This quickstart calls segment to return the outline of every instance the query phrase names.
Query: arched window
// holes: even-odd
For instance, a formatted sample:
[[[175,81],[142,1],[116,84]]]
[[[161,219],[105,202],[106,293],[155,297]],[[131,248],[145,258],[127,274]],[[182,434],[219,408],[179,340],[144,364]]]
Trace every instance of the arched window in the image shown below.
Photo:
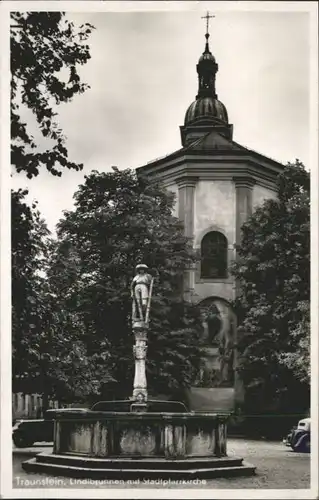
[[[201,244],[201,278],[211,279],[222,278],[227,278],[227,249],[228,245],[227,238],[220,232],[213,231],[206,234],[203,238]]]

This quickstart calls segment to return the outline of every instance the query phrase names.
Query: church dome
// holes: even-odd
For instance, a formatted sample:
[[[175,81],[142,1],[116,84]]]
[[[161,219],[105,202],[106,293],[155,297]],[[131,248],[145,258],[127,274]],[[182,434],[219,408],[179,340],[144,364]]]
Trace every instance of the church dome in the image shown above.
[[[205,122],[209,121],[228,123],[228,116],[226,108],[223,103],[216,98],[212,97],[199,97],[189,106],[186,112],[185,116],[184,125],[189,125],[195,122],[205,121]]]

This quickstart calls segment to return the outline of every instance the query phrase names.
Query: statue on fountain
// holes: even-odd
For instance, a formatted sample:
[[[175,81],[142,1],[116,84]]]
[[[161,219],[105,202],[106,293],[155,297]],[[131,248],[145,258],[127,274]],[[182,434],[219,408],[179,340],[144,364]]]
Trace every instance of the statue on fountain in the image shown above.
[[[132,313],[132,328],[135,339],[135,344],[133,347],[133,351],[135,362],[135,372],[133,388],[133,394],[132,399],[136,402],[131,405],[131,411],[146,411],[147,407],[146,403],[148,398],[146,375],[147,334],[149,323],[150,306],[154,279],[148,271],[148,266],[144,264],[138,264],[135,269],[136,273],[131,283]]]
[[[148,266],[144,264],[138,264],[135,269],[136,270],[136,274],[133,279],[131,285],[132,311],[132,320],[133,326],[138,324],[142,324],[144,326],[148,326],[149,319],[150,305],[152,293],[153,283],[153,278],[148,272]]]

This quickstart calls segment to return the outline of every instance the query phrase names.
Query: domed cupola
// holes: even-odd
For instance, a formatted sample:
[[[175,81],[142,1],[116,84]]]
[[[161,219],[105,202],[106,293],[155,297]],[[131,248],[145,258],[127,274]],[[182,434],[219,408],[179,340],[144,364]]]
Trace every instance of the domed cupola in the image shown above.
[[[202,97],[195,100],[189,107],[186,112],[185,118],[184,125],[188,125],[198,123],[205,124],[214,123],[219,124],[223,124],[228,123],[228,116],[226,108],[222,102],[215,98],[209,97]]]
[[[194,102],[191,103],[186,112],[183,127],[181,127],[182,140],[183,146],[196,139],[209,131],[211,127],[218,127],[219,131],[228,137],[232,135],[232,128],[228,123],[228,115],[226,107],[222,102],[218,100],[215,85],[216,74],[218,70],[218,65],[214,57],[210,51],[209,46],[208,19],[213,16],[207,15],[207,30],[205,36],[206,40],[205,49],[203,53],[200,57],[196,67],[198,75],[198,93]]]

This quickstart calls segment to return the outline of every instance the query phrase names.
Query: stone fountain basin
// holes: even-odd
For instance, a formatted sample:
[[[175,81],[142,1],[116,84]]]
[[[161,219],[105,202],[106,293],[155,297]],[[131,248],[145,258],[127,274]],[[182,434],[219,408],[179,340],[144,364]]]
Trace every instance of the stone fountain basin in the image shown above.
[[[226,457],[226,431],[228,415],[209,413],[189,413],[149,412],[142,413],[105,411],[77,410],[65,412],[62,410],[56,414],[54,437],[54,455],[75,454],[83,456],[101,458],[121,457],[126,458],[144,458],[185,459],[193,457]]]
[[[241,457],[227,457],[226,448],[226,430],[228,415],[212,413],[174,412],[140,412],[83,410],[65,411],[61,410],[56,416],[54,432],[54,448],[52,454],[41,453],[22,464],[23,469],[30,473],[42,473],[57,476],[98,479],[155,479],[159,478],[174,479],[185,479],[239,476],[249,476],[255,473],[255,466],[244,463]]]

